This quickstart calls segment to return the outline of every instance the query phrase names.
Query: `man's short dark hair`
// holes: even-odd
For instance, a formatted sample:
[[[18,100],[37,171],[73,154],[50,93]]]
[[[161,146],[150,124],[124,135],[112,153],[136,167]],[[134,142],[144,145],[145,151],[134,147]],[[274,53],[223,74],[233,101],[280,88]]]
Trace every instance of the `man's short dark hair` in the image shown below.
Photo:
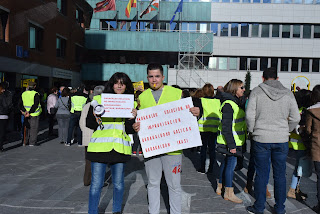
[[[163,76],[163,68],[161,64],[157,63],[150,63],[147,68],[147,73],[148,75],[148,71],[151,70],[158,70],[158,68]]]
[[[276,79],[278,78],[277,73],[277,69],[273,67],[270,67],[266,69],[263,71],[263,77],[265,80],[272,79]]]

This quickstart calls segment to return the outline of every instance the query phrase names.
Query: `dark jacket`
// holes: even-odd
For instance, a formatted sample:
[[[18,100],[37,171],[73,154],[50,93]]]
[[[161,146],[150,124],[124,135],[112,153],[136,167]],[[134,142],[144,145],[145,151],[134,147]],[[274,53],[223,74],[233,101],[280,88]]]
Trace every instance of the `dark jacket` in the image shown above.
[[[4,93],[0,94],[0,115],[8,115],[10,112],[13,106],[12,101],[12,97],[10,92],[5,91]]]
[[[320,102],[308,108],[308,112],[306,115],[306,130],[309,135],[311,135],[311,150],[312,160],[315,161],[319,162],[320,160]]]

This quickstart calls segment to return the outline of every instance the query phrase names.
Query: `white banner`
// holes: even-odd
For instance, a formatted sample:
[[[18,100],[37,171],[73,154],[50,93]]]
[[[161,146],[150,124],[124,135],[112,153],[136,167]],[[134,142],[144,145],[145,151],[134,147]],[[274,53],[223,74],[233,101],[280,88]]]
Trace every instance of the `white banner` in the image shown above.
[[[138,111],[136,122],[140,122],[140,126],[139,137],[144,157],[146,158],[174,151],[200,146],[202,145],[200,134],[196,117],[188,110],[194,106],[191,97],[144,109]]]
[[[124,94],[112,94],[102,93],[101,96],[101,100],[102,104],[104,107],[105,112],[102,116],[102,117],[121,118],[131,118],[133,117],[131,112],[134,107],[134,95]]]

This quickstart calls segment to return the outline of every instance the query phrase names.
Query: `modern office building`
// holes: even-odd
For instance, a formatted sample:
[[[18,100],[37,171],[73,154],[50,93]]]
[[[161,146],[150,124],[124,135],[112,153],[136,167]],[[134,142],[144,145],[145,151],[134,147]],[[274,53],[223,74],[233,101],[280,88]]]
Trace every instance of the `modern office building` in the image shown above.
[[[84,0],[31,0],[27,1],[19,0],[2,0],[0,4],[0,75],[1,81],[9,81],[11,89],[18,87],[30,79],[37,82],[40,87],[44,88],[48,88],[54,85],[64,84],[77,86],[80,82],[81,56],[84,51],[85,28],[89,27],[93,11],[92,7]]]
[[[89,50],[86,63],[83,65],[82,74],[83,79],[107,79],[116,71],[126,71],[134,81],[145,80],[145,66],[150,62],[159,62],[166,67],[166,82],[170,85],[176,84],[182,87],[201,87],[206,82],[211,82],[214,86],[223,85],[229,80],[233,78],[244,80],[248,70],[251,74],[251,88],[257,86],[261,81],[262,71],[266,68],[272,66],[278,69],[280,79],[288,89],[295,78],[298,86],[305,89],[310,79],[310,88],[320,82],[319,64],[320,56],[320,0],[216,0],[203,2],[196,0],[184,1],[182,12],[176,14],[174,21],[170,24],[171,19],[180,2],[160,1],[159,11],[153,11],[140,18],[139,16],[143,10],[147,8],[149,2],[138,1],[137,8],[132,8],[130,18],[125,17],[125,11],[128,1],[116,1],[116,10],[94,13],[90,28],[86,32],[86,46]],[[87,0],[93,8],[99,0]]]

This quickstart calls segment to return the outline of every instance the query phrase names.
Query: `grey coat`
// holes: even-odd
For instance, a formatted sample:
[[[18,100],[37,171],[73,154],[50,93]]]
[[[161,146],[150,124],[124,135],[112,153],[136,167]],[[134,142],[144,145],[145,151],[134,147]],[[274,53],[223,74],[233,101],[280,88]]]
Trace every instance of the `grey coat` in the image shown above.
[[[58,109],[56,114],[62,114],[69,115],[70,113],[69,108],[68,104],[69,106],[69,97],[60,97],[57,101],[55,105],[55,108],[59,108]]]
[[[259,86],[253,89],[250,95],[246,111],[246,119],[248,131],[252,134],[253,140],[262,143],[281,143],[288,142],[290,133],[298,124],[300,120],[300,115],[297,103],[292,92],[286,88],[277,80],[267,80],[259,85]]]

